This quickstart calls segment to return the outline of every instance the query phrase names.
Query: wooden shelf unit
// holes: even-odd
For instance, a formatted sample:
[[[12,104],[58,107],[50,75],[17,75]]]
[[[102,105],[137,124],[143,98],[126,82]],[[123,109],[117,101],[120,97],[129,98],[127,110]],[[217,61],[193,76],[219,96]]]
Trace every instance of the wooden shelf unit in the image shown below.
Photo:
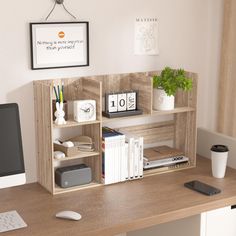
[[[38,182],[53,194],[63,193],[101,185],[101,171],[102,167],[101,154],[101,144],[102,126],[121,121],[127,121],[130,119],[150,118],[154,119],[166,115],[171,115],[173,119],[165,121],[156,121],[146,124],[136,125],[132,122],[133,125],[117,128],[125,130],[144,137],[144,143],[150,145],[159,142],[168,141],[172,141],[174,147],[183,151],[185,155],[189,157],[190,161],[188,165],[183,165],[176,168],[150,170],[144,172],[144,177],[171,171],[195,167],[196,165],[196,116],[197,94],[197,74],[193,73],[187,72],[187,76],[193,80],[193,89],[189,92],[178,91],[175,100],[175,109],[170,111],[157,111],[153,110],[153,96],[152,75],[161,73],[158,71],[151,72],[107,75],[83,77],[68,79],[34,81],[35,105],[35,112],[37,132],[37,146]],[[54,161],[53,156],[53,132],[57,129],[66,128],[81,127],[81,135],[87,135],[91,137],[95,140],[95,153],[84,153],[75,157],[71,157],[60,161],[65,165],[67,161],[76,160],[81,161],[91,167],[93,176],[93,181],[90,185],[74,187],[67,189],[62,189],[55,185],[54,178],[54,163],[59,161]],[[60,84],[62,81],[64,85],[65,101],[88,99],[92,99],[96,100],[96,109],[97,121],[78,123],[69,118],[68,124],[60,126],[53,124],[52,103],[55,98],[53,92],[53,84]],[[143,115],[128,117],[112,118],[110,119],[102,116],[102,99],[105,95],[105,93],[123,91],[129,91],[132,90],[138,90],[138,108],[143,110]]]
[[[101,154],[98,152],[94,151],[92,152],[81,152],[74,156],[67,157],[62,159],[56,160],[58,159],[53,160],[56,162],[65,162],[69,160],[73,160],[80,159],[87,157],[87,158],[90,157],[98,156]]]

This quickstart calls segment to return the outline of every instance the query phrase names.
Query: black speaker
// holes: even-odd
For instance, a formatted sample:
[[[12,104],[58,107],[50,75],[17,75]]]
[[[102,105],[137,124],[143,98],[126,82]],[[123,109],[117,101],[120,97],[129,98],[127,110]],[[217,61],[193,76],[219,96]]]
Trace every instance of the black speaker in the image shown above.
[[[56,184],[62,188],[66,188],[75,186],[87,184],[91,183],[92,179],[91,168],[84,164],[78,164],[80,165],[75,165],[71,166],[63,167],[56,169],[55,174],[55,180]]]

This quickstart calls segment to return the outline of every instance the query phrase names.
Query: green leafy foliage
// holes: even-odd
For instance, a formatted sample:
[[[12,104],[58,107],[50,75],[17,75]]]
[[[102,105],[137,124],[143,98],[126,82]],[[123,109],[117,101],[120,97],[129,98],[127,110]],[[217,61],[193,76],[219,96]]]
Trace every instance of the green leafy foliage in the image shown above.
[[[168,96],[175,95],[176,91],[179,89],[181,89],[185,91],[188,91],[192,89],[192,81],[190,78],[186,77],[186,74],[184,70],[183,69],[179,69],[175,70],[170,68],[171,67],[166,67],[161,73],[161,75],[155,75],[153,78],[153,87],[156,88],[164,89]]]

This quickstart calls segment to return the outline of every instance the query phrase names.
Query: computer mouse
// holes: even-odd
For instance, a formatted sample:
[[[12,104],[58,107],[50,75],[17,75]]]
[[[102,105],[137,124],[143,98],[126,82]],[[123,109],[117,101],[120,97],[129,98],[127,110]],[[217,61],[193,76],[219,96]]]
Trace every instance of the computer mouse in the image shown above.
[[[60,211],[62,212],[58,212],[56,215],[57,218],[65,219],[69,220],[73,220],[77,221],[81,219],[82,217],[79,213],[72,211]]]

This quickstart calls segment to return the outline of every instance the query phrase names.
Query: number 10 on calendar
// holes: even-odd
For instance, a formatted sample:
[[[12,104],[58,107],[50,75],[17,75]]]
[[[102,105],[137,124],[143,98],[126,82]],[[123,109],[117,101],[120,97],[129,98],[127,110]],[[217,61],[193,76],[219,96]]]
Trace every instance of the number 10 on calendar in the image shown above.
[[[130,91],[132,92],[128,92],[116,93],[106,94],[106,112],[112,113],[116,112],[129,111],[136,110],[137,108],[137,91]]]

